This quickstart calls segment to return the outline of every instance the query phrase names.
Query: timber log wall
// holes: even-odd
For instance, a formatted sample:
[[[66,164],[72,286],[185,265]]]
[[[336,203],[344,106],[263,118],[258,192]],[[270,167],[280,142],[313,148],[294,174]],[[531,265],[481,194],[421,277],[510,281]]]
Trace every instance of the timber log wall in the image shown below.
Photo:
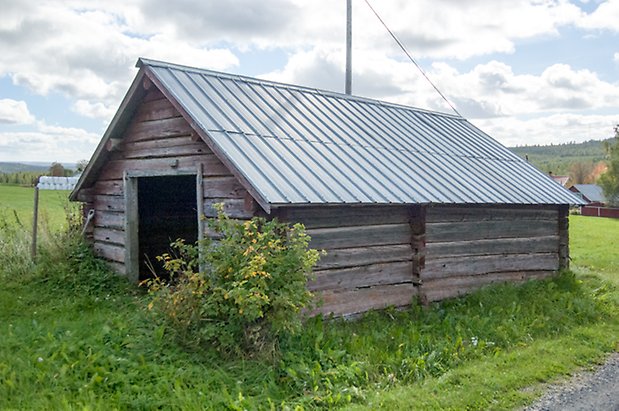
[[[425,267],[421,270],[422,298],[427,301],[435,301],[463,294],[493,282],[510,281],[521,281],[549,276],[561,267],[567,267],[567,210],[548,207],[453,207],[437,206],[427,208],[425,226]]]
[[[293,207],[279,210],[278,217],[285,221],[304,223],[311,238],[310,247],[324,250],[328,253],[322,257],[314,271],[314,278],[308,283],[308,287],[323,303],[315,312],[332,313],[337,316],[353,314],[389,306],[399,307],[409,305],[418,292],[416,285],[418,278],[417,268],[411,243],[413,232],[411,225],[411,207],[397,206],[390,207],[380,206],[333,206],[329,207]]]
[[[253,214],[253,204],[247,205],[249,195],[232,174],[193,130],[161,92],[156,89],[147,93],[132,119],[119,145],[113,149],[110,159],[100,174],[92,192],[92,201],[85,204],[84,211],[95,208],[94,226],[91,230],[95,253],[106,260],[117,273],[125,274],[125,205],[123,175],[125,171],[148,171],[155,175],[160,171],[170,171],[172,162],[178,161],[176,169],[189,169],[196,170],[201,163],[203,179],[204,214],[209,217],[216,215],[211,205],[223,202],[226,213],[234,218],[250,218]]]

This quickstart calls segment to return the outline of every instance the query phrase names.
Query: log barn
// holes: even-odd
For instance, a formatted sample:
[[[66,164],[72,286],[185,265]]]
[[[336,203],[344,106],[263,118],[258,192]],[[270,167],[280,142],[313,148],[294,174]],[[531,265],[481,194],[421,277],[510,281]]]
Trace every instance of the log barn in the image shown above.
[[[461,117],[359,97],[149,60],[138,60],[139,71],[70,198],[84,203],[84,211],[95,210],[90,232],[95,252],[117,271],[138,282],[149,275],[149,266],[176,237],[194,241],[208,234],[202,216],[214,216],[213,204],[222,203],[229,216],[245,220],[257,215],[304,223],[312,239],[311,246],[326,251],[307,286],[322,299],[321,312],[344,316],[389,306],[405,306],[417,298],[427,302],[457,296],[493,282],[543,278],[568,265],[568,206],[582,201]]]

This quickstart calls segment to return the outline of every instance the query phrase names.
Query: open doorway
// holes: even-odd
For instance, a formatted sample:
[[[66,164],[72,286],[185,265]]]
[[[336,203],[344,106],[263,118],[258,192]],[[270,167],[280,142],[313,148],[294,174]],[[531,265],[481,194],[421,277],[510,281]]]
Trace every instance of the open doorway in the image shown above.
[[[156,275],[165,278],[165,273],[161,264],[155,257],[170,251],[170,243],[180,238],[184,239],[188,244],[197,242],[198,236],[198,218],[196,188],[196,175],[176,175],[171,176],[137,177],[137,199],[138,241],[139,281],[151,278],[154,270]]]

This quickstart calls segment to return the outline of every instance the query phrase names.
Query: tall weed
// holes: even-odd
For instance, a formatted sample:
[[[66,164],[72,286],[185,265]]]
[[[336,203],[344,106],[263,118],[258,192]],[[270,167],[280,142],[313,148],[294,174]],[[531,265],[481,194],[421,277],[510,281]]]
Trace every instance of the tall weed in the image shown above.
[[[8,278],[16,276],[21,277],[30,273],[34,265],[30,254],[32,237],[31,229],[25,226],[19,217],[17,213],[12,210],[0,209],[0,253],[3,257],[3,261],[0,265],[0,280],[4,281]]]
[[[60,227],[51,227],[45,214],[40,217],[38,228],[36,254],[34,259],[31,254],[32,238],[32,228],[22,222],[17,213],[12,210],[0,210],[0,252],[3,257],[3,262],[0,266],[0,277],[4,282],[16,285],[34,283],[46,283],[60,293],[67,292],[75,294],[93,294],[105,291],[118,286],[124,287],[125,281],[120,279],[107,268],[105,262],[95,257],[91,246],[85,242],[81,233],[81,214],[79,208],[68,202],[65,206],[65,223]]]

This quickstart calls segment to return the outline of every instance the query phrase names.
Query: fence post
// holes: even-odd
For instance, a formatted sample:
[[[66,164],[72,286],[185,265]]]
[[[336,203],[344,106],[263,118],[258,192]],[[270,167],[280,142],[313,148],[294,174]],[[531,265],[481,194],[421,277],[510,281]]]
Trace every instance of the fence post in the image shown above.
[[[34,187],[34,201],[33,222],[32,239],[31,252],[31,256],[33,260],[36,258],[37,237],[38,215],[39,191],[38,185]]]

